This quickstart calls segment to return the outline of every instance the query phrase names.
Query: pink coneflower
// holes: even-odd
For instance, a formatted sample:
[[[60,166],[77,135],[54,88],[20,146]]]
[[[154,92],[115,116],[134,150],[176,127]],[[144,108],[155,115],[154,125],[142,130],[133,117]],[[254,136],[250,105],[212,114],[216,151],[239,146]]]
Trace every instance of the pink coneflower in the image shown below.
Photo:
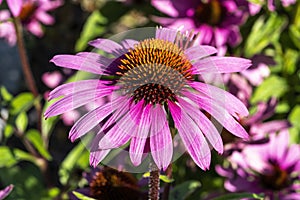
[[[42,28],[41,23],[47,25],[52,25],[55,21],[53,17],[46,12],[51,11],[62,5],[63,0],[23,0],[22,7],[20,12],[18,16],[17,16],[28,31],[35,35],[39,37],[43,36],[43,32]]]
[[[205,1],[197,0],[184,0],[186,1],[178,0],[152,0],[152,5],[162,12],[170,16],[170,18],[158,17],[154,17],[154,20],[163,25],[171,28],[183,26],[183,30],[195,30],[200,33],[200,44],[216,46],[219,51],[219,55],[224,55],[226,52],[226,46],[236,46],[241,40],[239,29],[239,26],[245,21],[246,14],[237,4],[235,0],[209,0]]]
[[[160,28],[155,31],[155,37],[139,41],[131,40],[124,40],[119,44],[109,39],[96,39],[89,44],[115,57],[110,58],[94,53],[83,52],[76,55],[57,55],[51,61],[55,64],[62,67],[85,71],[100,75],[100,79],[85,80],[62,85],[53,90],[49,96],[50,100],[61,96],[65,96],[50,106],[45,113],[45,117],[55,116],[95,101],[107,96],[111,96],[111,102],[95,108],[77,121],[72,128],[68,137],[73,141],[89,132],[92,128],[101,123],[101,128],[92,142],[90,161],[91,165],[96,166],[112,149],[120,147],[130,141],[129,153],[132,163],[137,166],[141,163],[144,152],[150,151],[153,159],[159,169],[165,169],[170,164],[173,153],[173,146],[170,126],[175,126],[188,152],[198,166],[204,170],[208,169],[211,158],[210,145],[220,153],[224,151],[221,137],[216,128],[207,116],[211,116],[217,120],[231,133],[242,138],[247,138],[248,134],[235,119],[235,117],[249,115],[246,107],[234,96],[219,88],[205,83],[199,76],[203,77],[207,74],[229,73],[243,70],[251,65],[251,61],[242,58],[210,56],[218,51],[214,47],[194,45],[195,35],[191,33],[182,34],[176,30]]]
[[[295,144],[289,145],[289,134],[287,130],[283,130],[277,135],[270,135],[270,142],[265,144],[248,145],[240,152],[236,151],[228,158],[231,165],[227,168],[216,167],[219,174],[227,178],[224,185],[227,190],[233,192],[244,192],[265,193],[265,199],[272,200],[280,199],[281,200],[296,200],[300,199],[300,186],[299,182],[300,178],[300,148],[299,144]]]

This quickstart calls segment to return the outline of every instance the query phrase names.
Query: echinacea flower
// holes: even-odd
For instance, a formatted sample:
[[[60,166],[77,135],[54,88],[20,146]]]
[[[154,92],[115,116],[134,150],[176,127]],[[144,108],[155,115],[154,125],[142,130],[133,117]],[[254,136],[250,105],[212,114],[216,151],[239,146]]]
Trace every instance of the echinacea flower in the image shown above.
[[[166,169],[171,161],[173,153],[173,146],[170,126],[175,126],[186,149],[197,165],[204,170],[208,169],[211,158],[210,145],[220,153],[224,151],[221,137],[217,129],[209,119],[209,115],[217,120],[231,133],[242,138],[247,138],[248,134],[236,120],[237,116],[248,116],[248,110],[238,99],[229,93],[217,87],[204,83],[206,74],[214,74],[235,72],[243,70],[251,65],[251,61],[243,58],[213,56],[217,51],[214,47],[208,46],[194,45],[196,36],[192,33],[183,34],[176,30],[164,28],[158,28],[155,32],[155,37],[139,41],[130,39],[124,40],[120,44],[108,39],[96,39],[89,44],[115,57],[109,58],[97,53],[83,52],[76,55],[57,55],[51,61],[58,66],[90,72],[102,76],[97,79],[84,80],[65,84],[58,87],[49,94],[49,100],[62,96],[64,96],[48,108],[45,113],[46,118],[64,113],[107,96],[111,97],[111,102],[95,108],[79,119],[70,130],[69,138],[73,141],[83,136],[97,125],[102,124],[91,145],[90,164],[96,166],[112,149],[121,147],[130,141],[129,152],[130,159],[135,166],[140,165],[145,151],[151,151],[152,158],[159,169]],[[149,150],[145,148],[149,146]]]
[[[43,36],[43,31],[41,26],[41,22],[42,23],[46,25],[50,25],[54,24],[55,21],[53,17],[46,12],[51,11],[57,8],[62,5],[62,0],[23,0],[21,11],[17,17],[22,23],[28,31],[35,35],[39,37]]]
[[[218,173],[227,178],[224,185],[227,190],[231,192],[245,192],[264,193],[267,200],[273,200],[277,199],[284,200],[296,200],[300,199],[300,182],[299,184],[300,176],[300,148],[299,144],[295,144],[289,145],[289,132],[285,130],[276,135],[275,134],[271,135],[269,143],[264,144],[248,145],[240,152],[235,152],[229,157],[230,167],[228,168],[222,168],[219,166],[216,168]]]
[[[8,196],[13,189],[13,185],[10,185],[8,186],[2,190],[0,190],[0,200],[1,200]]]
[[[142,194],[140,191],[137,179],[129,173],[120,171],[107,167],[100,168],[93,168],[90,173],[84,173],[84,178],[88,181],[88,186],[81,188],[75,190],[75,191],[92,198],[102,200],[136,200],[141,199]],[[78,200],[73,194],[69,194],[71,200]]]
[[[170,18],[158,17],[154,17],[154,20],[163,25],[172,28],[182,26],[184,30],[195,30],[200,33],[200,44],[216,46],[219,51],[219,55],[224,55],[226,52],[226,45],[233,46],[237,45],[241,40],[239,29],[239,26],[245,21],[246,14],[237,4],[235,0],[209,0],[205,1],[193,0],[184,0],[186,1],[178,0],[152,0],[152,5],[162,12],[170,16]]]

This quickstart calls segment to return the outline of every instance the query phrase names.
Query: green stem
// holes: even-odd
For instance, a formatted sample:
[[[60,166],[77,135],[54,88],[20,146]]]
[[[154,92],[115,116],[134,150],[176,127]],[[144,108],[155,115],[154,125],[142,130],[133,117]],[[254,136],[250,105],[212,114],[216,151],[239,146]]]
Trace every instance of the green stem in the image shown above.
[[[156,165],[155,164],[151,162],[149,168],[150,172],[149,183],[149,192],[148,194],[149,200],[159,200],[159,186],[160,182],[159,178],[160,172]]]

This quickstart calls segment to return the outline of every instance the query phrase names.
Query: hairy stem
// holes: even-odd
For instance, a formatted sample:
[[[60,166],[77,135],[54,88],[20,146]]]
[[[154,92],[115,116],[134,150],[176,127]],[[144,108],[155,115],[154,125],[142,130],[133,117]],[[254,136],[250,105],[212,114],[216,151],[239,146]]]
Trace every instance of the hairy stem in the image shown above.
[[[160,172],[156,165],[155,164],[151,162],[150,164],[149,171],[150,169],[149,186],[149,192],[148,194],[149,200],[159,200],[159,186],[160,182],[159,178]]]
[[[20,23],[19,19],[15,18],[14,20],[14,24],[16,32],[17,40],[17,45],[21,63],[23,72],[25,77],[26,82],[32,94],[37,98],[39,95],[36,85],[36,84],[31,71],[29,62],[27,56],[26,50],[23,38],[23,30],[21,22]],[[41,132],[41,117],[42,111],[41,106],[39,101],[38,101],[34,103],[37,112],[38,128]]]

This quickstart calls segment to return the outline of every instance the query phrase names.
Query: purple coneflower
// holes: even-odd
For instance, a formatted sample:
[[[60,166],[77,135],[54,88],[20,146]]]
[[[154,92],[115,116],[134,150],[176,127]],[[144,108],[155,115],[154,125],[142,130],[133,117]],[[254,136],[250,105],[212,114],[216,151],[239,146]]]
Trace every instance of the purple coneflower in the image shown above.
[[[111,102],[95,108],[78,120],[70,130],[69,137],[72,141],[83,136],[101,122],[102,126],[91,144],[90,164],[96,166],[112,149],[120,147],[130,141],[129,153],[132,163],[136,166],[140,164],[146,147],[148,147],[154,161],[159,169],[166,169],[172,159],[173,149],[172,136],[169,128],[174,124],[188,152],[198,166],[204,170],[208,169],[211,158],[210,145],[220,153],[224,151],[221,137],[216,128],[207,116],[211,116],[217,120],[231,133],[242,138],[247,138],[248,135],[241,125],[236,121],[235,117],[248,115],[248,110],[236,97],[221,89],[205,83],[200,79],[198,75],[225,73],[235,72],[243,70],[251,65],[251,61],[242,58],[210,56],[218,51],[210,46],[193,45],[196,36],[192,33],[182,34],[176,30],[160,28],[155,31],[155,37],[140,41],[130,40],[124,40],[119,44],[109,39],[96,39],[89,44],[116,57],[111,59],[95,53],[83,52],[76,55],[57,55],[51,61],[57,65],[62,67],[85,71],[100,75],[100,79],[86,80],[64,84],[53,90],[49,96],[50,100],[61,96],[65,96],[50,106],[45,113],[45,117],[55,116],[74,109],[107,96],[111,96]]]
[[[278,6],[278,0],[276,3],[275,0],[265,0],[258,2],[261,4],[256,4],[252,2],[249,2],[249,11],[251,15],[255,15],[256,14],[261,10],[262,6],[262,4],[267,4],[267,6],[268,10],[273,11],[275,11]],[[280,0],[282,6],[287,7],[296,3],[296,0]]]
[[[299,184],[300,176],[300,148],[299,144],[293,144],[289,146],[289,132],[285,130],[280,132],[278,135],[270,135],[270,142],[265,144],[248,145],[240,152],[235,152],[229,157],[230,167],[225,169],[218,166],[217,170],[219,174],[227,178],[224,185],[227,190],[233,192],[246,192],[263,193],[266,195],[266,199],[273,200],[277,199],[284,200],[296,200],[300,199],[300,182]]]
[[[14,186],[12,185],[10,185],[8,186],[2,190],[0,190],[0,200],[1,200],[8,196],[13,189]]]
[[[104,167],[100,168],[92,168],[90,173],[84,173],[83,176],[88,181],[88,186],[74,190],[80,193],[92,198],[102,200],[138,200],[142,199],[142,193],[139,188],[138,181],[134,176],[129,173],[116,170],[108,167]],[[71,200],[78,200],[73,194],[69,194]]]
[[[23,0],[22,7],[20,12],[18,16],[17,16],[28,31],[35,35],[39,37],[43,36],[43,31],[41,26],[41,22],[42,23],[46,25],[52,25],[54,22],[54,18],[46,12],[53,10],[62,5],[62,0]]]
[[[238,44],[241,40],[239,29],[239,25],[245,20],[246,14],[243,10],[238,7],[236,1],[232,0],[209,0],[205,1],[193,0],[188,0],[184,1],[180,0],[152,0],[152,5],[162,12],[173,18],[154,17],[154,20],[165,26],[172,28],[183,26],[183,30],[195,30],[200,33],[200,44],[216,46],[219,51],[219,55],[224,55],[226,52],[226,45],[234,46]]]

